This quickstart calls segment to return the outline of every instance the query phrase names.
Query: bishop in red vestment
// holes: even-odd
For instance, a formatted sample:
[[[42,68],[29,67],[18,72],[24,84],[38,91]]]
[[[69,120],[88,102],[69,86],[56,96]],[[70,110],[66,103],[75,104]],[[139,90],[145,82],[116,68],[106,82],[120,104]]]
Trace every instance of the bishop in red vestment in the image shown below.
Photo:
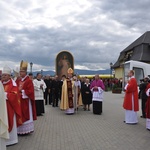
[[[27,74],[27,67],[28,63],[23,61],[22,61],[20,65],[20,75],[21,79],[18,86],[19,88],[21,104],[22,112],[22,118],[23,122],[22,126],[18,127],[18,134],[28,134],[34,131],[34,125],[33,121],[37,119],[36,114],[35,102],[34,93],[34,88],[32,80],[30,80],[29,76]]]

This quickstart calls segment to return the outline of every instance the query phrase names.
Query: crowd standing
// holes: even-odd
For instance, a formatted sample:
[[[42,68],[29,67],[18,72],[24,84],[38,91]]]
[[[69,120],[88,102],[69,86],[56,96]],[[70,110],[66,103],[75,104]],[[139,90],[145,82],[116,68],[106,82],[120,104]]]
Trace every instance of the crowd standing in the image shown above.
[[[93,108],[92,107],[93,114],[101,115],[103,112],[103,107],[102,107],[104,96],[104,91],[108,91],[108,88],[112,89],[114,85],[118,85],[122,88],[122,80],[114,79],[101,79],[97,73],[91,81],[86,76],[80,79],[79,76],[75,75],[73,69],[69,68],[66,75],[62,75],[62,79],[58,81],[58,76],[51,77],[49,74],[43,77],[41,73],[37,73],[35,78],[32,73],[27,74],[28,63],[22,60],[20,64],[20,69],[14,69],[14,76],[12,79],[11,73],[11,69],[7,66],[3,67],[2,75],[0,83],[0,127],[0,149],[6,150],[6,145],[12,145],[18,143],[18,135],[23,135],[30,134],[34,132],[34,121],[37,120],[37,116],[42,116],[45,112],[45,105],[52,105],[52,107],[58,107],[68,115],[72,115],[78,112],[80,107],[85,111],[91,111],[91,103]],[[138,120],[137,111],[139,111],[139,97],[141,100],[141,106],[142,114],[141,118],[146,118],[146,128],[150,131],[150,87],[149,78],[145,77],[141,82],[139,87],[140,91],[138,94],[138,87],[137,82],[134,76],[134,71],[130,70],[128,74],[128,80],[124,88],[125,94],[123,106],[125,110],[125,118],[124,122],[127,124],[137,124]]]

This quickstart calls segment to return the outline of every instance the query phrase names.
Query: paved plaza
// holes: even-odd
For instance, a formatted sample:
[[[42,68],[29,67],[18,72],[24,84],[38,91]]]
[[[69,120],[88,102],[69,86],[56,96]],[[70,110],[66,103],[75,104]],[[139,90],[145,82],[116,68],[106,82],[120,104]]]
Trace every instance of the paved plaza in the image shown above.
[[[124,111],[122,107],[123,100],[124,94],[113,94],[110,92],[105,92],[104,96],[103,109],[103,115],[95,115],[90,111],[83,111],[82,106],[79,110],[76,115],[65,115],[63,111],[62,111],[57,107],[53,107],[50,105],[45,106],[46,111],[44,115],[39,117],[37,121],[35,121],[35,130],[33,134],[25,136],[19,136],[19,143],[15,145],[7,147],[7,150],[137,150],[150,149],[150,131],[146,130],[145,125],[145,119],[141,118],[140,119],[141,111],[138,112],[138,116],[139,122],[137,125],[128,125],[123,123],[124,119]]]

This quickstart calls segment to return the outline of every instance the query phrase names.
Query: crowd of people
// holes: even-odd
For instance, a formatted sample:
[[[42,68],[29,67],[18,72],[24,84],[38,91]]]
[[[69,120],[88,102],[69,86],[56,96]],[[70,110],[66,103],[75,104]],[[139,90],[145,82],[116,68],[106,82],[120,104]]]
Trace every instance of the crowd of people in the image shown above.
[[[108,80],[101,80],[98,74],[91,80],[85,77],[80,80],[76,74],[75,76],[73,69],[69,68],[67,72],[67,76],[62,74],[62,80],[59,80],[57,75],[51,78],[49,74],[43,77],[41,73],[38,73],[34,78],[32,73],[27,74],[28,63],[22,60],[20,64],[20,69],[14,70],[14,77],[12,78],[11,74],[11,70],[7,65],[3,69],[0,84],[0,127],[0,149],[6,150],[6,146],[12,145],[18,143],[18,135],[26,135],[34,132],[34,120],[37,120],[37,116],[42,116],[45,112],[45,105],[52,105],[52,107],[58,107],[68,115],[72,115],[76,113],[80,106],[85,111],[91,111],[91,103],[93,108],[92,109],[94,114],[102,115],[103,110],[102,106],[104,97],[103,95],[106,90],[106,86],[111,87],[116,83],[120,85],[122,84],[122,81],[116,79]],[[138,122],[137,111],[139,111],[139,97],[141,100],[142,118],[146,118],[146,128],[150,131],[150,87],[149,78],[147,77],[142,80],[139,88],[140,92],[138,94],[138,87],[137,82],[134,76],[134,71],[130,70],[128,74],[129,79],[126,84],[124,88],[125,94],[123,106],[125,110],[125,118],[124,122],[127,124],[137,124]]]
[[[0,149],[5,150],[6,150],[6,146],[12,145],[18,143],[18,135],[25,135],[34,132],[34,122],[37,118],[36,111],[35,99],[34,90],[34,86],[32,81],[27,74],[27,69],[28,63],[23,61],[21,61],[19,75],[16,72],[16,76],[13,80],[11,74],[11,69],[7,65],[3,67],[2,74],[0,84],[2,85],[0,90],[1,96],[1,97],[0,101],[2,105],[0,105],[1,109],[0,114],[0,127],[1,125],[0,132]],[[7,127],[7,132],[6,130]]]

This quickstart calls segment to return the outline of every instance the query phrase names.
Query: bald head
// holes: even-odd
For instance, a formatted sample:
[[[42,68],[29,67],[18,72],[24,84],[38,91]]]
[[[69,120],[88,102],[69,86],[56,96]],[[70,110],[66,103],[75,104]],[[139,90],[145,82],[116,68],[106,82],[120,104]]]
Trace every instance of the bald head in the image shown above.
[[[130,77],[134,76],[134,71],[132,70],[131,69],[128,73],[129,78]]]
[[[95,80],[98,80],[99,79],[99,75],[97,73],[95,76]]]

